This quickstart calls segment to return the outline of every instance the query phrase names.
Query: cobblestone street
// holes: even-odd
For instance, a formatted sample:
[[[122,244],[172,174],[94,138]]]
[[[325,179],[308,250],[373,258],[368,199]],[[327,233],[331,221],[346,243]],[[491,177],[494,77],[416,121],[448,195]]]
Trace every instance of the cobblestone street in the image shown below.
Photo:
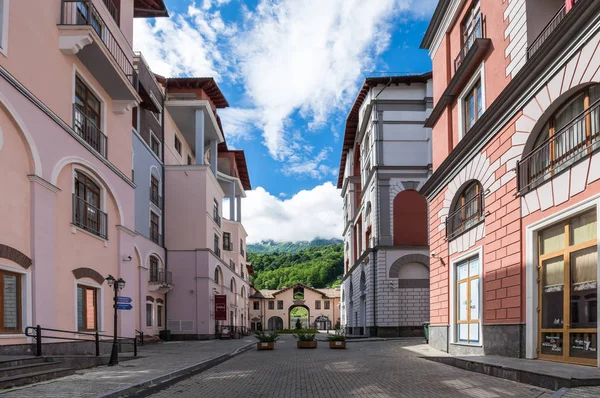
[[[349,342],[347,350],[330,350],[326,342],[319,342],[319,348],[312,350],[298,350],[292,336],[283,336],[278,343],[274,351],[260,351],[252,350],[201,374],[194,376],[153,395],[156,398],[228,397],[279,397],[283,398],[318,397],[469,397],[483,398],[510,397],[520,398],[549,397],[553,392],[528,385],[467,371],[422,359],[410,348],[422,342],[415,341]]]

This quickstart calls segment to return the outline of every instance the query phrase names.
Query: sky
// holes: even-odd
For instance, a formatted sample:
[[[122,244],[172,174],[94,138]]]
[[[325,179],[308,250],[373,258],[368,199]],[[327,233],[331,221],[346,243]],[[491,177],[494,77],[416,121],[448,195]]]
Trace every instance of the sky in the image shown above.
[[[228,147],[245,151],[252,187],[242,205],[242,221],[249,235],[248,242],[253,243],[268,239],[279,241],[311,240],[315,238],[341,238],[343,226],[342,199],[336,188],[345,120],[365,77],[426,72],[432,69],[427,51],[418,48],[438,0],[166,0],[170,18],[136,19],[134,29],[134,50],[142,52],[154,72],[167,77],[214,77],[228,101],[230,108],[219,110]]]

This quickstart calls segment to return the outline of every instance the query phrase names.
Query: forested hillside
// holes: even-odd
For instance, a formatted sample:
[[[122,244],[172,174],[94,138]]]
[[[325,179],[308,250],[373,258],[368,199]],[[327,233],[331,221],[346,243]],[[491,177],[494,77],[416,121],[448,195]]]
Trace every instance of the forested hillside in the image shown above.
[[[334,287],[339,285],[343,272],[343,244],[332,244],[324,246],[315,246],[293,252],[253,253],[248,245],[248,261],[252,263],[255,273],[251,279],[255,287],[259,289],[279,289],[297,283],[303,283],[309,286],[317,288]]]
[[[318,238],[311,241],[282,242],[278,242],[271,240],[266,240],[256,244],[247,244],[247,252],[258,253],[296,253],[301,250],[311,247],[332,245],[337,244],[341,244],[343,241],[339,239],[320,239]]]

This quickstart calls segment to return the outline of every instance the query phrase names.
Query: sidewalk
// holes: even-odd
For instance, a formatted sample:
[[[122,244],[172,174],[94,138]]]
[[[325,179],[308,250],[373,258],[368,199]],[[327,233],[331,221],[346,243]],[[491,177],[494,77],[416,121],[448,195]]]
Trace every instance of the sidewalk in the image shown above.
[[[0,392],[0,397],[47,397],[58,398],[89,397],[115,397],[135,387],[143,384],[152,385],[179,376],[183,373],[192,372],[225,360],[228,356],[239,353],[246,347],[255,343],[256,339],[250,336],[237,340],[220,340],[171,342],[141,347],[137,359],[122,361],[118,366],[110,367],[104,366],[78,371],[75,375]]]

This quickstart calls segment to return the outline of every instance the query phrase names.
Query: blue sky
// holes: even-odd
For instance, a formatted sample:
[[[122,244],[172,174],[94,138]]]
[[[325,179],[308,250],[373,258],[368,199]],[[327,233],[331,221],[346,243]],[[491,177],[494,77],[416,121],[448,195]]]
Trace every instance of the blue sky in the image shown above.
[[[142,51],[154,71],[165,76],[211,76],[216,78],[231,107],[220,111],[228,146],[245,150],[253,189],[243,205],[244,222],[253,242],[264,239],[287,240],[340,237],[342,231],[341,199],[335,189],[345,119],[363,80],[366,76],[430,71],[431,65],[427,51],[418,49],[436,0],[166,0],[170,19],[136,20],[134,48]],[[320,222],[314,222],[316,214]]]

